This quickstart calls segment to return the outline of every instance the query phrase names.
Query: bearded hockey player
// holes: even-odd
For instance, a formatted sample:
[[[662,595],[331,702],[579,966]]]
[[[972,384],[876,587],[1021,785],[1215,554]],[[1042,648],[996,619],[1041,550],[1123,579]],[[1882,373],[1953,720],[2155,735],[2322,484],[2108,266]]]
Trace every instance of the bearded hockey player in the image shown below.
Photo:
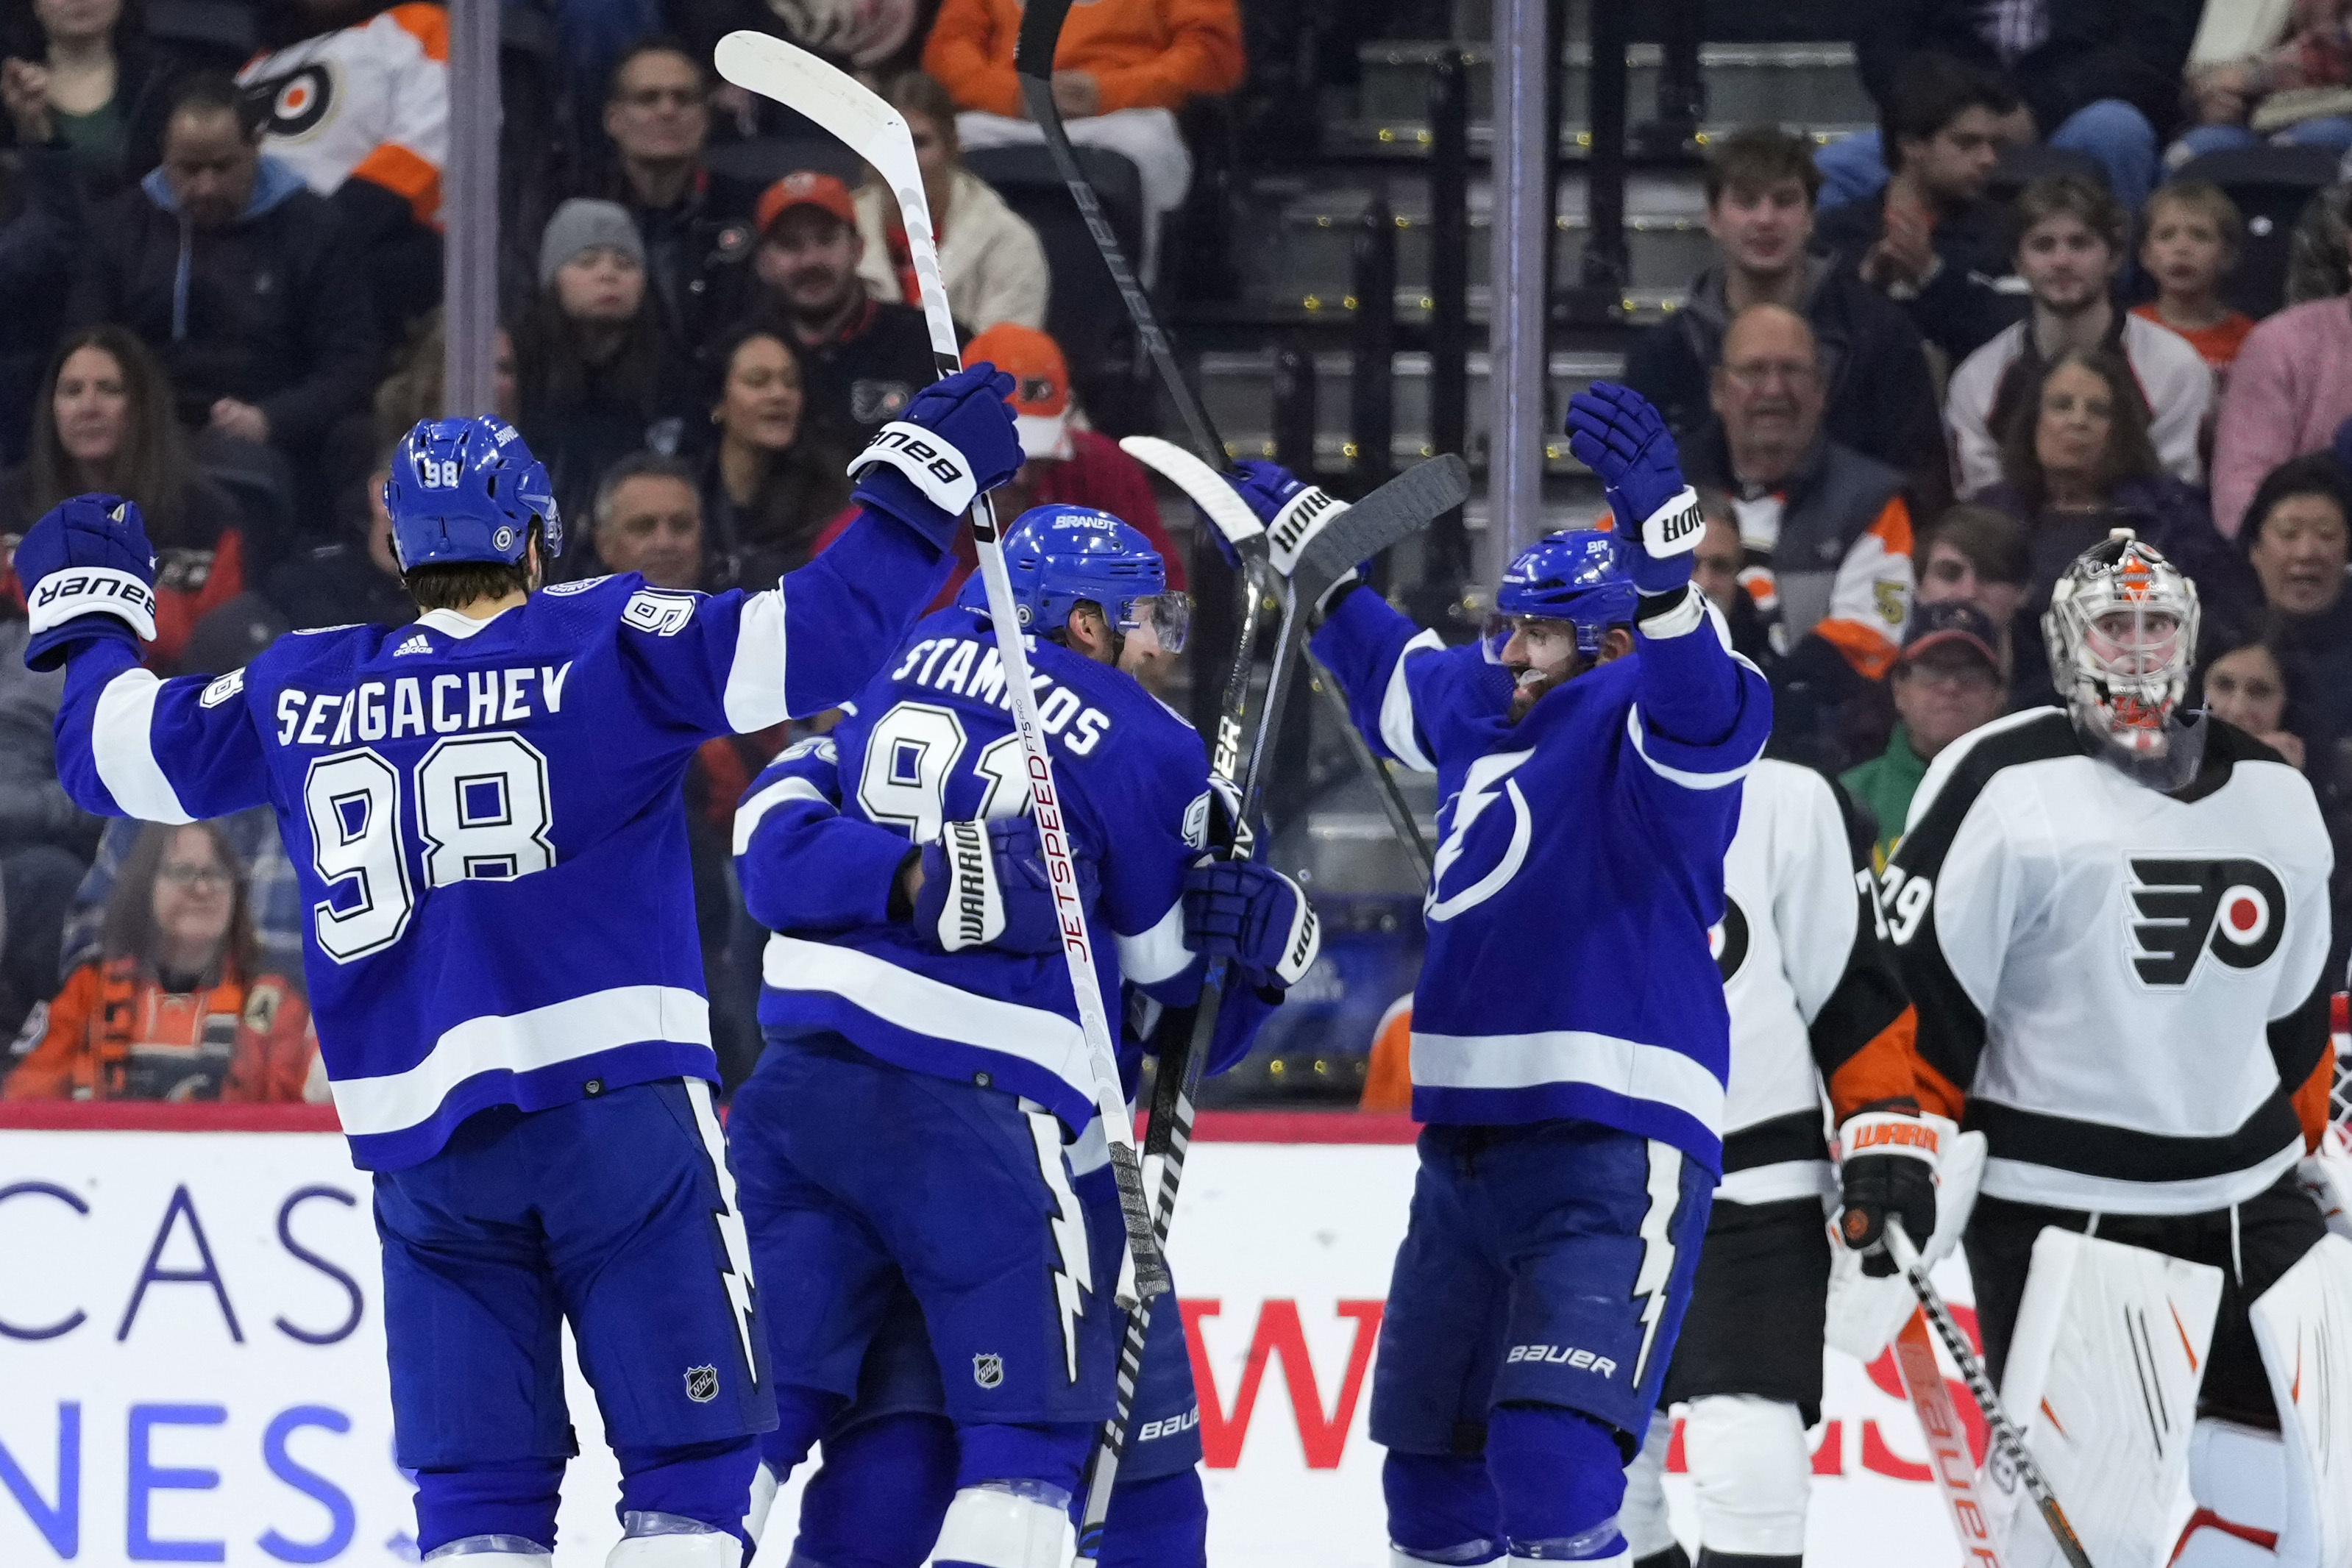
[[[1921,785],[1884,889],[1891,938],[1916,1010],[1922,1098],[1990,1140],[1981,1193],[1963,1233],[1988,1363],[2095,1562],[2162,1561],[2175,1542],[2162,1537],[2184,1466],[2200,1511],[2172,1561],[2193,1567],[2263,1563],[2337,1568],[2352,1563],[2352,1380],[2340,1371],[2352,1318],[2352,1243],[2326,1236],[2321,1211],[2295,1184],[2296,1166],[2323,1133],[2332,1062],[2327,1027],[2330,846],[2310,785],[2273,751],[2228,724],[2181,707],[2199,623],[2196,588],[2158,552],[2121,530],[2075,560],[2058,581],[2042,624],[2063,706],[2020,713],[1969,735],[1937,758]],[[2001,1550],[2012,1565],[2051,1560],[2049,1539],[2028,1506]]]
[[[771,931],[760,1013],[769,1045],[730,1122],[755,1257],[781,1281],[763,1301],[782,1425],[761,1446],[766,1469],[781,1481],[827,1436],[826,1505],[803,1513],[795,1557],[835,1568],[931,1562],[983,1568],[1055,1568],[1086,1458],[1112,1406],[1120,1228],[1075,1007],[984,600],[975,581],[957,605],[924,621],[833,736],[793,748],[754,783],[737,816],[738,864],[749,909]],[[1201,737],[1120,666],[1180,643],[1187,608],[1144,536],[1107,513],[1058,505],[1028,512],[1005,538],[1005,558],[1034,649],[1041,724],[1052,747],[1108,1014],[1118,1018],[1122,982],[1175,1006],[1198,994],[1203,954],[1232,957],[1258,1011],[1311,965],[1318,944],[1313,913],[1294,883],[1264,866],[1203,858],[1213,803]],[[1203,1504],[1189,1461],[1139,1470],[1108,1521],[1106,1562],[1199,1563]],[[927,1335],[933,1383],[887,1364],[920,1343],[905,1321],[910,1301]],[[1212,1071],[1245,1048],[1254,1008],[1232,1006]],[[947,1423],[929,1418],[933,1385]]]
[[[1378,749],[1439,778],[1442,840],[1427,904],[1428,952],[1414,999],[1413,1114],[1426,1124],[1408,1233],[1395,1265],[1375,1376],[1370,1432],[1386,1448],[1388,1532],[1400,1563],[1629,1562],[1618,1520],[1626,1462],[1642,1447],[1688,1298],[1720,1165],[1728,1024],[1708,930],[1724,917],[1724,859],[1740,813],[1741,786],[1769,732],[1770,699],[1761,674],[1732,654],[1689,574],[1703,523],[1662,419],[1637,393],[1602,382],[1573,400],[1567,423],[1576,455],[1601,474],[1625,536],[1576,531],[1543,538],[1510,563],[1496,601],[1512,627],[1505,643],[1446,649],[1360,585],[1335,590],[1313,646],[1342,684],[1360,727]]]
[[[1665,1380],[1661,1408],[1688,1402],[1683,1442],[1700,1511],[1701,1564],[1793,1568],[1802,1560],[1811,1466],[1806,1430],[1820,1419],[1825,1307],[1832,1258],[1822,1201],[1839,1191],[1823,1134],[1822,1087],[1851,1145],[1916,1124],[1911,1018],[1882,939],[1867,840],[1836,786],[1810,769],[1767,758],[1747,776],[1738,831],[1724,864],[1726,902],[1716,946],[1731,1026],[1723,1161],[1692,1298]],[[1661,1480],[1668,1430],[1656,1421],[1631,1473],[1625,1530],[1639,1568],[1680,1568],[1687,1563],[1667,1527]],[[1867,1209],[1882,1171],[1859,1154],[1844,1168],[1854,1205]],[[1903,1215],[1924,1236],[1934,1228],[1932,1187]]]
[[[30,664],[71,661],[58,729],[61,779],[87,810],[183,823],[271,802],[311,916],[306,966],[321,1053],[354,1162],[373,1172],[397,1457],[416,1477],[417,1540],[426,1560],[478,1568],[549,1568],[570,1429],[561,1336],[568,1321],[623,1472],[614,1568],[736,1568],[758,1431],[773,1426],[742,1225],[709,1092],[715,1081],[679,790],[700,742],[837,706],[876,670],[945,576],[963,497],[940,494],[942,465],[968,490],[1008,477],[1021,459],[999,376],[984,365],[940,382],[910,403],[898,445],[923,444],[934,463],[869,455],[856,492],[864,514],[827,553],[766,592],[708,595],[648,589],[632,573],[536,591],[563,533],[543,470],[511,427],[491,418],[423,423],[403,441],[385,495],[404,578],[424,613],[407,628],[344,627],[283,639],[231,675],[161,681],[139,665],[138,638],[152,635],[153,560],[135,507],[109,496],[73,498],[35,525],[16,556],[31,604]]]

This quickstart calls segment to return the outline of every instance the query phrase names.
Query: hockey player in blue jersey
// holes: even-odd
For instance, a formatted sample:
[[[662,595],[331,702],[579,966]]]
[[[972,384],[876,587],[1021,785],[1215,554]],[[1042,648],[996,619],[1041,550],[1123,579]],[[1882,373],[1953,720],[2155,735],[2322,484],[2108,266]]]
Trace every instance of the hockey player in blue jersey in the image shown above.
[[[1120,1232],[1086,1065],[984,603],[970,593],[920,625],[833,736],[795,747],[753,784],[737,817],[738,863],[750,911],[771,929],[760,1015],[769,1045],[730,1123],[755,1257],[793,1260],[793,1279],[763,1298],[782,1424],[761,1445],[772,1475],[785,1478],[851,1407],[869,1354],[911,1298],[926,1328],[954,1448],[942,1465],[936,1426],[878,1423],[860,1471],[885,1484],[833,1534],[803,1519],[803,1554],[831,1568],[916,1562],[1013,1568],[1056,1565],[1082,1465],[1111,1403]],[[1295,885],[1267,868],[1203,857],[1214,808],[1201,737],[1119,666],[1176,640],[1163,566],[1142,536],[1116,518],[1081,507],[1046,507],[1026,515],[1006,538],[1006,559],[1034,648],[1038,702],[1088,900],[1106,1012],[1118,1017],[1122,982],[1172,1006],[1192,999],[1205,953],[1232,956],[1259,1005],[1313,962],[1313,914]],[[1186,1518],[1187,1468],[1158,1495],[1172,1538]],[[924,1497],[943,1469],[951,1490],[943,1516]],[[1246,1040],[1247,1008],[1223,1039]]]
[[[1688,578],[1703,522],[1662,419],[1638,393],[1600,382],[1572,401],[1567,423],[1575,454],[1601,476],[1625,535],[1577,530],[1541,539],[1513,560],[1496,594],[1508,639],[1450,650],[1361,587],[1344,581],[1326,599],[1313,648],[1344,687],[1360,729],[1386,756],[1439,777],[1441,841],[1426,906],[1428,948],[1413,1001],[1413,1114],[1424,1123],[1415,1196],[1383,1319],[1370,1422],[1385,1460],[1389,1534],[1399,1563],[1628,1562],[1615,1516],[1670,1358],[1720,1169],[1728,1026],[1708,930],[1724,914],[1723,861],[1739,814],[1740,785],[1770,729],[1770,697],[1760,674],[1733,654]],[[1297,481],[1266,465],[1235,486],[1270,524],[1299,502]]]
[[[1020,462],[1000,378],[983,365],[928,388],[855,467],[864,514],[828,552],[769,591],[707,596],[650,589],[632,574],[536,590],[563,536],[545,474],[510,427],[492,418],[425,423],[403,442],[385,496],[404,580],[424,612],[408,628],[343,627],[284,638],[231,675],[162,681],[139,666],[137,639],[152,634],[153,561],[135,507],[107,496],[70,499],[29,531],[16,558],[31,602],[30,664],[71,661],[58,725],[60,775],[80,805],[108,814],[185,822],[271,802],[312,915],[305,964],[322,1057],[355,1163],[373,1171],[397,1453],[417,1478],[418,1542],[427,1559],[475,1568],[548,1568],[563,1464],[574,1448],[563,1396],[561,1328],[567,1319],[623,1471],[614,1568],[736,1568],[757,1432],[773,1425],[742,1224],[709,1094],[715,1080],[681,810],[681,779],[699,742],[840,704],[877,668],[943,578],[963,501]]]

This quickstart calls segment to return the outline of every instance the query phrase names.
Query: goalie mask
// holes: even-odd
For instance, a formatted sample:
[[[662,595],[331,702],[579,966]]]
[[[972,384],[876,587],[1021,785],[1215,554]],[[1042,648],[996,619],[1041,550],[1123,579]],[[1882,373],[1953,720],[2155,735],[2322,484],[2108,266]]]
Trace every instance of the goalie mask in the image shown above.
[[[2059,579],[2042,622],[2056,689],[2070,709],[2077,731],[2102,758],[2157,788],[2175,788],[2193,775],[2201,758],[2202,727],[2184,724],[2179,715],[2196,647],[2200,609],[2195,585],[2153,547],[2138,540],[2130,529],[2116,529],[2107,540],[2084,552]]]

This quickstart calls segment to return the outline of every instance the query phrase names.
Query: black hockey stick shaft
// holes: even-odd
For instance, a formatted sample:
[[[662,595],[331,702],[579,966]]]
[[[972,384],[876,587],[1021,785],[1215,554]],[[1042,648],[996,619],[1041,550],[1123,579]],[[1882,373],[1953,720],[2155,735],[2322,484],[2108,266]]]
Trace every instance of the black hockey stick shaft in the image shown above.
[[[1927,1266],[1896,1218],[1889,1217],[1885,1226],[1887,1249],[1908,1281],[1946,1350],[1961,1373],[1984,1417],[1993,1443],[2015,1470],[2053,1535],[2056,1544],[2071,1568],[2093,1568],[2093,1564],[2021,1433],[2007,1415],[1982,1363],[1930,1280]]]
[[[1204,407],[1181,371],[1171,345],[1102,209],[1097,195],[1079,168],[1053,96],[1053,61],[1071,0],[1027,0],[1016,47],[1015,68],[1027,107],[1119,294],[1141,341],[1196,449],[1209,462],[1223,465],[1227,452]]]

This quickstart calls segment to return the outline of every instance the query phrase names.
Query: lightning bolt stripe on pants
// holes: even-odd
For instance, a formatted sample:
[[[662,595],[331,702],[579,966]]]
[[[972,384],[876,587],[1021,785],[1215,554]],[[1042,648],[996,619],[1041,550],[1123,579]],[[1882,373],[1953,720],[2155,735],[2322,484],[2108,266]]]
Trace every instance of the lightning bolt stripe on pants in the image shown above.
[[[746,1228],[724,1140],[707,1082],[693,1078],[685,1086],[707,1156],[710,1161],[720,1203],[712,1214],[728,1261],[721,1277],[739,1334],[748,1379],[756,1386],[759,1362],[754,1353],[752,1318],[755,1292]]]
[[[1056,1211],[1048,1218],[1061,1264],[1053,1273],[1067,1380],[1074,1385],[1078,1382],[1078,1321],[1084,1311],[1082,1291],[1089,1288],[1092,1276],[1087,1228],[1064,1156],[1061,1124],[1052,1113],[1040,1109],[1024,1109],[1036,1151],[1040,1171]]]
[[[1642,1303],[1643,1340],[1633,1373],[1633,1382],[1640,1384],[1666,1303],[1666,1292],[1676,1259],[1671,1228],[1681,1201],[1682,1151],[1671,1145],[1654,1139],[1648,1142],[1647,1205],[1639,1230],[1643,1250],[1633,1293]]]

